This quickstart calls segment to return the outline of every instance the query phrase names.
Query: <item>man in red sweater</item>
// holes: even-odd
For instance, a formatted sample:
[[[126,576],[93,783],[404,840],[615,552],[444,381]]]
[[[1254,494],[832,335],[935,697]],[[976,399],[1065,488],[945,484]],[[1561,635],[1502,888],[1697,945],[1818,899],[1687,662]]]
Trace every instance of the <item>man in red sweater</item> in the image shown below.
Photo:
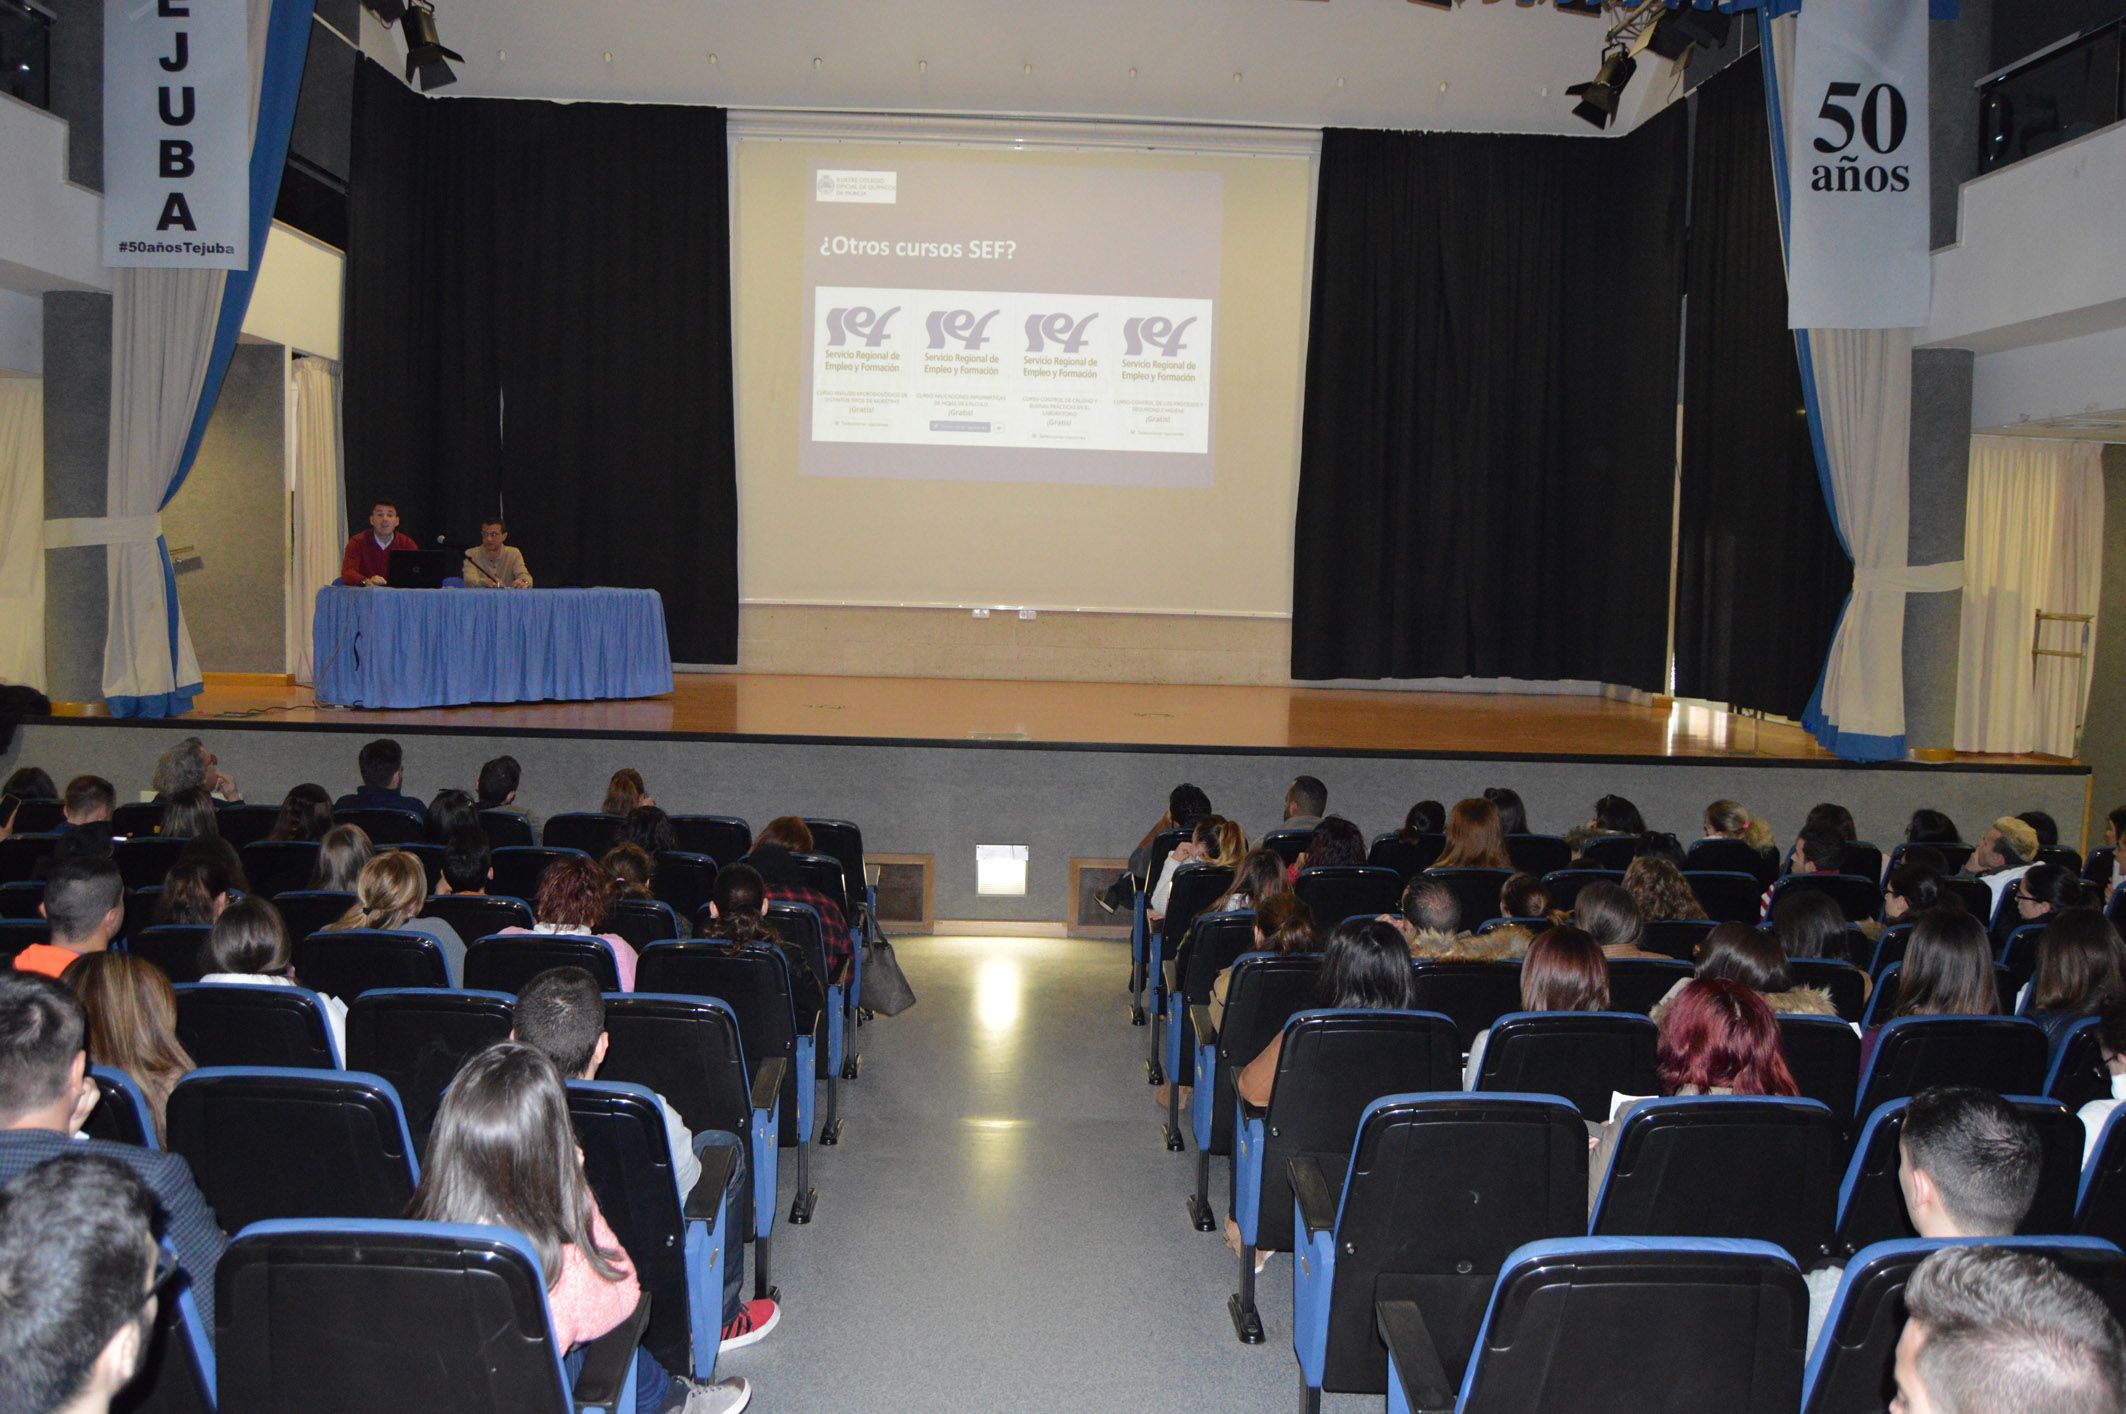
[[[369,517],[369,530],[358,533],[349,541],[344,554],[340,582],[351,587],[385,585],[390,551],[415,550],[418,546],[414,540],[398,532],[399,517],[395,505],[387,501],[378,501],[372,507]]]

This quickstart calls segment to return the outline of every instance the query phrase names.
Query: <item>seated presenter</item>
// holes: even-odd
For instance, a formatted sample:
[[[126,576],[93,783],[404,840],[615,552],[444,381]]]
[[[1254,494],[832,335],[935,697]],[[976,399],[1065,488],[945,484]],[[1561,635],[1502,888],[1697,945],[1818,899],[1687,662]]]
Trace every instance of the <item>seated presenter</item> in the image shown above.
[[[340,583],[350,586],[385,586],[390,553],[395,550],[414,550],[419,548],[414,540],[398,532],[399,517],[394,503],[380,500],[373,504],[369,517],[369,530],[357,533],[349,542],[344,553]]]
[[[508,528],[500,518],[481,522],[481,546],[465,553],[462,566],[464,583],[469,588],[529,589],[534,584],[520,551],[506,544]]]

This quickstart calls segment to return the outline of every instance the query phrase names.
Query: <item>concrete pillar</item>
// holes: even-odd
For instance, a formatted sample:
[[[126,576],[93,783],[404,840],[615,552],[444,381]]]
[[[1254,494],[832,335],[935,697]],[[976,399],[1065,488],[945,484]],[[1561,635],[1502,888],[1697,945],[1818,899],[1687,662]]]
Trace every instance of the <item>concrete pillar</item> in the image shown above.
[[[1916,350],[1913,355],[1910,443],[1910,517],[1907,564],[1919,566],[1963,558],[1974,355],[1968,350]],[[1906,601],[1903,663],[1907,745],[1914,750],[1945,749],[1952,746],[1961,625],[1960,592],[1909,594]]]
[[[2104,463],[2105,504],[2104,571],[2099,607],[2092,683],[2080,754],[2093,770],[2094,797],[2089,842],[2102,843],[2105,811],[2126,804],[2126,444],[2106,447]]]
[[[111,386],[111,296],[92,292],[52,292],[44,295],[45,516],[49,519],[104,516],[107,509],[107,472]],[[46,551],[46,663],[49,697],[58,702],[99,702],[102,698],[102,664],[108,605],[105,549],[99,544]]]
[[[1957,20],[1928,23],[1930,104],[1928,118],[1931,177],[1930,206],[1930,245],[1936,249],[1955,242],[1960,185],[1978,174],[1979,99],[1973,83],[1991,71],[1993,0],[1961,0]]]

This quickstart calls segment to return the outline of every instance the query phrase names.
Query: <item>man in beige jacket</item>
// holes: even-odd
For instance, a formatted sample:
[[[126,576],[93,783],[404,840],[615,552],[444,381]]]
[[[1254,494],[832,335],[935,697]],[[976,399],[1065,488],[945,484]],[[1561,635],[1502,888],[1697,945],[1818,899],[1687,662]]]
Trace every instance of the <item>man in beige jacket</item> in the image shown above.
[[[503,520],[497,519],[482,522],[480,548],[465,552],[463,567],[466,587],[524,589],[532,587],[533,583],[520,551],[506,544],[507,530]]]

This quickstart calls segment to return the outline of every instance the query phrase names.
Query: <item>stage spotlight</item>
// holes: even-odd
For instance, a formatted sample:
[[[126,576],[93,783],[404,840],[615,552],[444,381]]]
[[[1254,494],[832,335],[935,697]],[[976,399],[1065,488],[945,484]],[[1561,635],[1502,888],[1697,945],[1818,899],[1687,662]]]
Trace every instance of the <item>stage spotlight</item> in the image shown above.
[[[362,0],[363,7],[371,11],[387,27],[397,23],[402,16],[406,8],[405,0]]]
[[[1656,22],[1649,34],[1646,46],[1661,58],[1672,61],[1682,60],[1692,45],[1718,49],[1726,41],[1732,21],[1731,14],[1716,10],[1699,10],[1687,8],[1670,12]]]
[[[1617,115],[1622,92],[1636,71],[1636,61],[1619,49],[1606,56],[1594,81],[1568,86],[1566,94],[1579,100],[1573,111],[1574,115],[1600,129],[1606,129]]]
[[[414,0],[406,7],[403,18],[403,30],[408,46],[405,77],[410,84],[418,77],[419,87],[426,92],[455,82],[455,75],[445,60],[463,61],[463,56],[440,43],[433,5],[426,0]]]

